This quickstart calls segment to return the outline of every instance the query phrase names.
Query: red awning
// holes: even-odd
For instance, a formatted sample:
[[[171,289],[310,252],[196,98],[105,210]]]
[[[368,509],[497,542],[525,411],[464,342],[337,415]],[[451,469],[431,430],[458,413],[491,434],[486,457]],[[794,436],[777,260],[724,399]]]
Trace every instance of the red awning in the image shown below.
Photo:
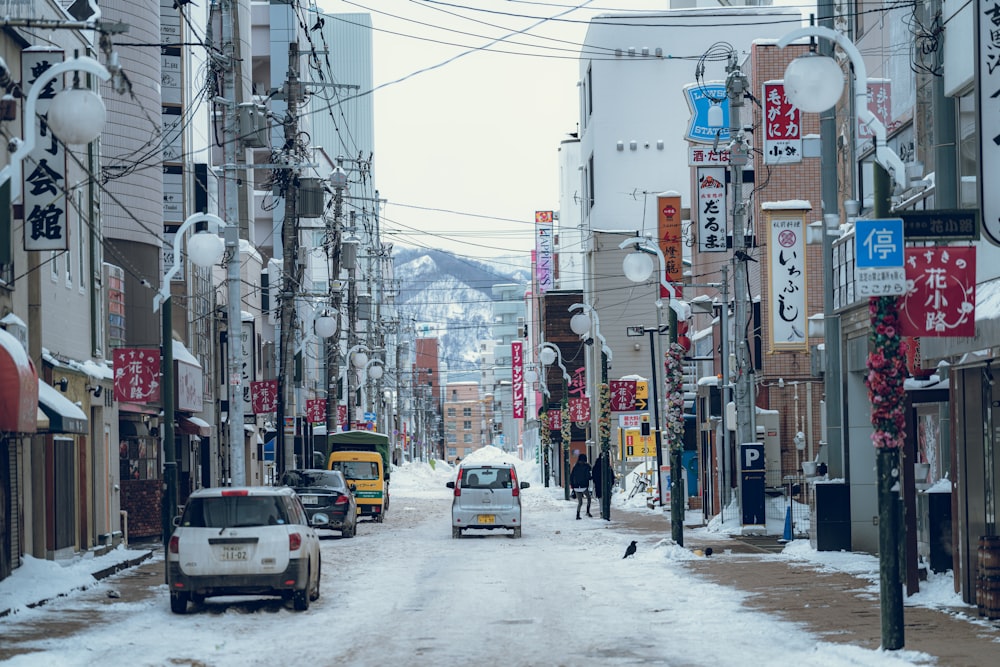
[[[36,371],[21,343],[4,329],[0,329],[0,431],[27,433],[35,433],[37,429],[38,405],[38,380]]]

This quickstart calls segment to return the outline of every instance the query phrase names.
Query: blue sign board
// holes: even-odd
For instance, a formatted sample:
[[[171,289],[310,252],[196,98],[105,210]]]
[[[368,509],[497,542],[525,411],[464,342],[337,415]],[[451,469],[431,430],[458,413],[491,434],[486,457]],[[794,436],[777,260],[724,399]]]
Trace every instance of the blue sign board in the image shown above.
[[[765,497],[765,446],[761,443],[742,443],[739,448],[740,458],[742,525],[766,525]]]
[[[364,420],[367,421],[372,422],[370,421],[375,421],[377,415],[373,412],[365,412],[364,415]]]
[[[904,267],[904,236],[902,219],[876,219],[874,220],[856,220],[855,225],[856,247],[856,265],[857,269],[873,268],[874,269]]]
[[[722,144],[727,144],[730,138],[729,125],[730,121],[729,104],[725,83],[721,82],[699,84],[690,84],[684,87],[684,94],[692,115],[685,138],[690,142],[712,144],[717,140]],[[709,126],[709,108],[716,104],[722,108],[722,128]]]

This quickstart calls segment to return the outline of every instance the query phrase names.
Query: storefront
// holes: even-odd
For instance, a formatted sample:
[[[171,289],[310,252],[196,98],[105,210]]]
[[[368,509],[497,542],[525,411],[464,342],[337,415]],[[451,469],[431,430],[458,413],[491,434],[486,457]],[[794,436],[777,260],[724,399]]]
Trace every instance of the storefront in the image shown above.
[[[23,458],[23,451],[37,427],[38,409],[38,385],[37,374],[22,344],[6,330],[0,328],[0,581],[10,575],[13,569],[20,565],[22,527],[20,523],[21,505],[20,463]]]

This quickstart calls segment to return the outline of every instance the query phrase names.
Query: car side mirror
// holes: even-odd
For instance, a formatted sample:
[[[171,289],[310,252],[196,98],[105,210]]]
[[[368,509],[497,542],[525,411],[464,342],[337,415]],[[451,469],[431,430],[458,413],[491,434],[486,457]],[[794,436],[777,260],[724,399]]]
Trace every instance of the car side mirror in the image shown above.
[[[530,487],[530,483],[528,482],[520,482],[520,485],[519,485],[521,489],[529,488]]]
[[[452,489],[456,488],[455,487],[455,483],[454,481],[450,481],[446,483],[446,487]]]
[[[175,527],[179,527],[181,524],[181,516],[174,516],[172,520],[172,525]]]

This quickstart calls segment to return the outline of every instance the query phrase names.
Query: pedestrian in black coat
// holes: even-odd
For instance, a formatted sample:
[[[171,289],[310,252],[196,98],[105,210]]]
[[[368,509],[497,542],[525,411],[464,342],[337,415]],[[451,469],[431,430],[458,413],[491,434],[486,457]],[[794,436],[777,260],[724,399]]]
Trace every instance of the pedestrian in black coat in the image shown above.
[[[591,501],[590,483],[592,475],[592,470],[590,464],[588,463],[586,454],[580,454],[577,461],[572,470],[570,476],[570,485],[575,493],[577,501],[577,508],[576,519],[581,519],[580,511],[585,495],[587,500],[586,512],[588,517],[593,517],[590,511]]]

